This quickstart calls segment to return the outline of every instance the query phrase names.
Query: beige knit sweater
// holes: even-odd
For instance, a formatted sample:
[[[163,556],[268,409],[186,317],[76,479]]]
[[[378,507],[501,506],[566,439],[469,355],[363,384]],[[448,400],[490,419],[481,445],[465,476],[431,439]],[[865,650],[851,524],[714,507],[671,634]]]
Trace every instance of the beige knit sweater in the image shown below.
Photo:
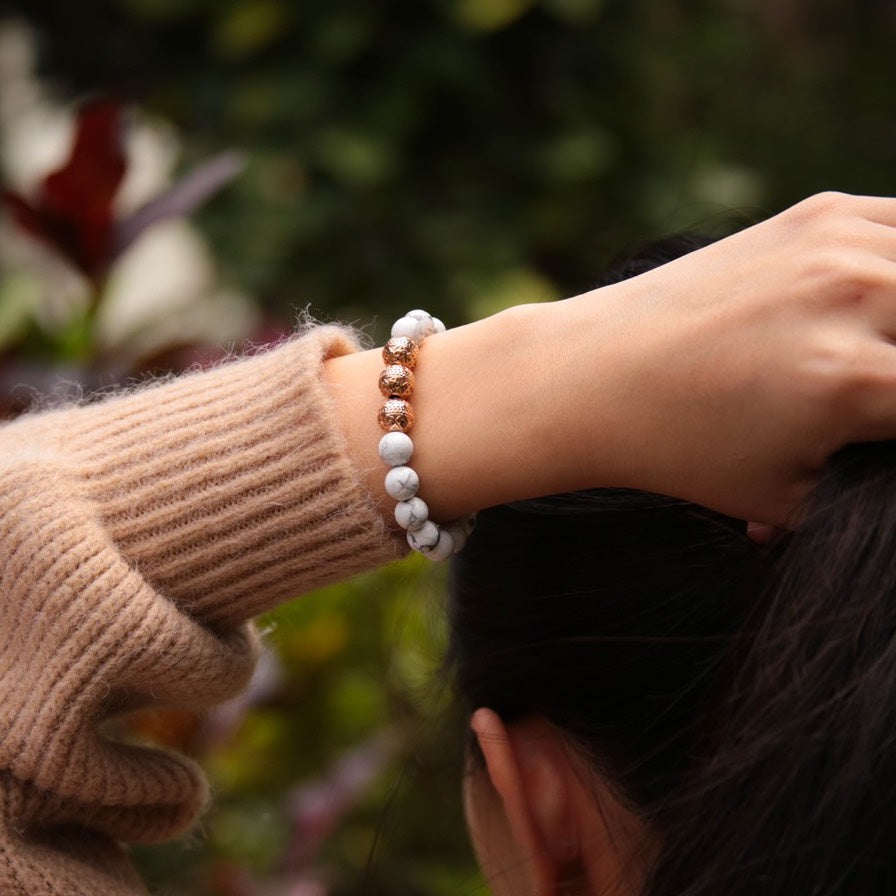
[[[144,892],[120,843],[161,841],[181,833],[193,823],[208,797],[204,777],[194,763],[180,755],[111,741],[102,734],[102,722],[115,714],[146,706],[208,707],[237,693],[250,675],[257,644],[245,620],[292,596],[394,558],[400,552],[347,456],[320,375],[321,359],[356,348],[344,332],[322,327],[270,352],[86,406],[32,414],[0,430],[0,895],[117,896]]]

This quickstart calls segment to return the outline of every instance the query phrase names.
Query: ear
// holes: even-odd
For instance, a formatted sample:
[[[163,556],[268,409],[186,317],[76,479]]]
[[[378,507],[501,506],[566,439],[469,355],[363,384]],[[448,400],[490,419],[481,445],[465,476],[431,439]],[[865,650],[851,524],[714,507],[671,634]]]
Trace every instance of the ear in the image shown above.
[[[471,724],[484,758],[489,779],[501,800],[510,831],[522,854],[530,860],[535,892],[542,896],[556,893],[568,876],[569,867],[578,859],[578,847],[569,790],[569,763],[564,746],[557,732],[542,719],[533,718],[507,725],[493,710],[480,708],[472,715]]]

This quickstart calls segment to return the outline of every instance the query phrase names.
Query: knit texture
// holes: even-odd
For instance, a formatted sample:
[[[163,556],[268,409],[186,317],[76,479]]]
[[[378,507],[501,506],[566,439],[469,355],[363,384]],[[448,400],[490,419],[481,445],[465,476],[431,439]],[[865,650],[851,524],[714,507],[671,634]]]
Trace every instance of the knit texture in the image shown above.
[[[286,599],[394,558],[401,552],[347,455],[320,372],[322,359],[354,350],[352,339],[339,328],[322,327],[267,353],[84,406],[29,415],[0,430],[0,894],[39,896],[132,896],[143,891],[119,842],[158,842],[188,830],[207,801],[207,786],[201,770],[182,754],[112,741],[100,731],[104,720],[133,709],[160,706],[203,710],[236,694],[248,680],[257,654],[256,636],[246,620]]]

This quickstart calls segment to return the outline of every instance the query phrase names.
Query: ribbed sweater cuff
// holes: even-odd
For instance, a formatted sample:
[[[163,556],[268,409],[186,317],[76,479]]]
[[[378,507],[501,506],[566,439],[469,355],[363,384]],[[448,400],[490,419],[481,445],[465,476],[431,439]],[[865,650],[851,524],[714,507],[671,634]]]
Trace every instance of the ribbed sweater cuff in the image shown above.
[[[320,327],[273,350],[64,414],[64,450],[72,459],[110,537],[126,559],[158,591],[207,624],[234,625],[294,595],[395,558],[401,552],[348,456],[321,373],[322,360],[357,349],[349,334],[336,327]]]

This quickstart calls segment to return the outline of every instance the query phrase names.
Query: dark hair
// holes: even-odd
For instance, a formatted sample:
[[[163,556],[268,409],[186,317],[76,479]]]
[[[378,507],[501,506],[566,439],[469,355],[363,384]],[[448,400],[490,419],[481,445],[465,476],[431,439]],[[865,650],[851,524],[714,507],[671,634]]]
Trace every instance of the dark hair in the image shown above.
[[[886,443],[846,448],[833,459],[805,509],[799,530],[761,548],[746,538],[745,523],[679,500],[628,490],[596,490],[504,505],[481,513],[475,534],[452,564],[449,665],[463,708],[491,707],[507,722],[536,714],[550,721],[584,752],[626,803],[648,823],[659,845],[649,860],[644,891],[649,896],[868,896],[896,891],[896,444]]]

